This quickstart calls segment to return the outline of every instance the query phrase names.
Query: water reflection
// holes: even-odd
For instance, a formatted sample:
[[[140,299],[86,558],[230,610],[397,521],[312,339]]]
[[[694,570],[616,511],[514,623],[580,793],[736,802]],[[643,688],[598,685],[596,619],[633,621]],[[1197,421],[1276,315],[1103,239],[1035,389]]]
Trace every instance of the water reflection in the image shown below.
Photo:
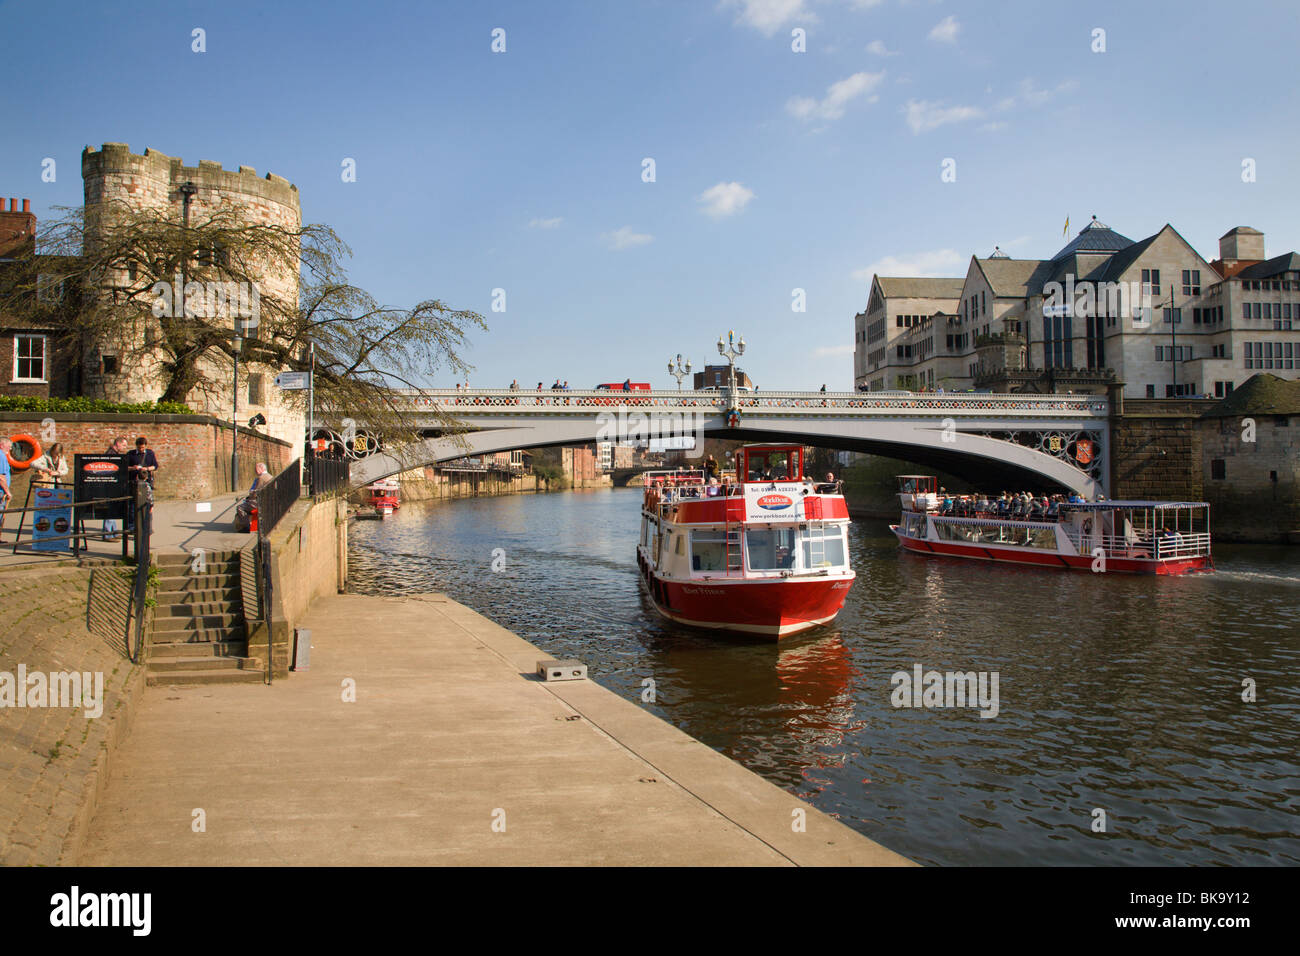
[[[849,543],[859,578],[835,627],[778,645],[728,641],[675,626],[655,615],[639,589],[634,557],[639,496],[632,490],[468,500],[429,508],[409,504],[393,520],[352,526],[353,589],[391,593],[443,590],[555,655],[580,657],[600,684],[639,703],[646,677],[655,680],[656,701],[645,705],[683,730],[886,845],[925,863],[1300,863],[1297,829],[1297,658],[1300,654],[1300,551],[1279,547],[1216,548],[1220,573],[1158,581],[984,565],[901,554],[884,523],[855,523]],[[890,704],[891,674],[919,663],[926,669],[999,672],[1001,713],[987,721],[974,709],[896,709]],[[1256,681],[1260,698],[1252,705],[1240,700],[1244,677]],[[506,549],[506,571],[489,571],[494,548]],[[1107,811],[1108,832],[1090,830],[1096,808]]]

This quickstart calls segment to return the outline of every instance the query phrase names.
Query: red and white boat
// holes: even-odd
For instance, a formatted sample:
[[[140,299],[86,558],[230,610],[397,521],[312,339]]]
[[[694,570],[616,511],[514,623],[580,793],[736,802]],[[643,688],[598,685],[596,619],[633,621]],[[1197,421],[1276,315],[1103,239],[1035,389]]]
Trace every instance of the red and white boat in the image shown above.
[[[1044,511],[1010,515],[998,509],[996,499],[958,498],[956,507],[945,509],[932,476],[899,475],[902,516],[899,524],[890,526],[904,549],[916,553],[1098,572],[1173,574],[1213,570],[1208,503],[1141,501],[1059,501]]]
[[[396,478],[388,478],[374,482],[369,488],[371,496],[370,502],[381,519],[390,516],[400,507],[400,484]]]
[[[637,561],[651,601],[658,612],[677,623],[708,629],[783,638],[832,622],[842,608],[856,575],[849,567],[847,542],[848,514],[838,483],[816,483],[803,475],[803,448],[797,445],[757,445],[744,447],[739,454],[739,475],[708,480],[702,472],[650,472],[646,478]]]

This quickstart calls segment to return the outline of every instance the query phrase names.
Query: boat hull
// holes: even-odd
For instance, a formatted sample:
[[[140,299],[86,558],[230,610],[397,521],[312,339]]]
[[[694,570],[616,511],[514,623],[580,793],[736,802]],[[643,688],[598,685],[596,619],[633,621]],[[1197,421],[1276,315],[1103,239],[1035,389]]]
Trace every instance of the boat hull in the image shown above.
[[[1070,555],[1048,550],[944,542],[912,537],[903,533],[898,525],[890,525],[904,550],[919,554],[953,557],[994,562],[1086,571],[1092,571],[1095,559],[1089,555]],[[1212,559],[1207,555],[1179,559],[1157,560],[1136,555],[1124,556],[1111,554],[1106,556],[1104,568],[1106,573],[1160,574],[1169,575],[1213,570]]]
[[[642,577],[652,604],[662,616],[677,623],[698,628],[780,639],[784,639],[830,623],[840,612],[855,579],[854,575],[820,578],[721,579],[680,581],[662,578],[644,564]]]

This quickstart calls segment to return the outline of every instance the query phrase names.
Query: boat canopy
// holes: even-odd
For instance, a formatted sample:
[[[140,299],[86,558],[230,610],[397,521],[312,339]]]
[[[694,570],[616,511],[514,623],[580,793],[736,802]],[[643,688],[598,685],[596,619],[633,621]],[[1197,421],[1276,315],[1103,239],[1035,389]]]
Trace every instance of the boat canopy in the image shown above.
[[[1129,510],[1146,509],[1165,510],[1199,508],[1208,508],[1208,502],[1174,502],[1139,500],[1103,500],[1094,502],[1064,502],[1060,504],[1060,510]]]
[[[803,449],[801,445],[749,445],[742,448],[744,481],[772,481],[803,480]]]

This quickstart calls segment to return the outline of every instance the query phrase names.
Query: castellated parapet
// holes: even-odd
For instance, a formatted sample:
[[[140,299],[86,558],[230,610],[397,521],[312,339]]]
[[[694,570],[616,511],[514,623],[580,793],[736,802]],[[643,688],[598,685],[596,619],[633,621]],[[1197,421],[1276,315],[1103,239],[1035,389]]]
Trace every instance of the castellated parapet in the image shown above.
[[[298,188],[282,177],[269,173],[260,178],[254,168],[243,165],[232,171],[215,162],[202,159],[197,166],[186,166],[182,159],[147,148],[142,155],[133,154],[126,143],[106,143],[98,150],[87,147],[81,155],[85,207],[120,200],[139,210],[172,210],[179,223],[184,205],[181,185],[190,183],[197,188],[190,202],[191,222],[201,222],[206,212],[231,211],[241,220],[296,230],[302,225]],[[124,368],[118,359],[127,343],[93,342],[83,356],[83,385],[87,395],[137,403],[158,398],[165,384],[157,367]],[[243,423],[259,412],[267,418],[266,432],[300,447],[305,429],[305,414],[272,384],[278,368],[248,367],[241,361],[237,416]],[[229,369],[203,368],[206,386],[195,390],[185,399],[191,408],[228,420],[233,412]],[[269,269],[258,281],[259,293],[296,303],[299,284],[297,269]]]

